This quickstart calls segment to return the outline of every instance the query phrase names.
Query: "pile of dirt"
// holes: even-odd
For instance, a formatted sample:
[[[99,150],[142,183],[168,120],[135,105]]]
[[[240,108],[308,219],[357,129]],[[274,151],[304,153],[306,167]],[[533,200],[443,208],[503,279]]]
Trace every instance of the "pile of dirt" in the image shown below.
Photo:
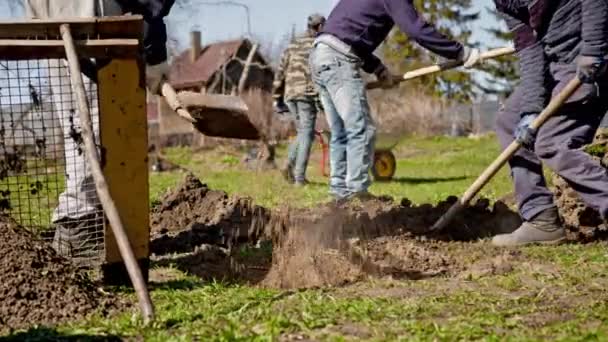
[[[50,246],[35,237],[6,216],[0,215],[0,332],[37,325],[53,325],[83,318],[92,313],[97,312],[104,314],[117,307],[119,303],[115,297],[101,292],[89,281],[85,275],[66,260],[58,256]]]
[[[407,199],[398,204],[389,199],[369,201],[364,203],[353,203],[343,206],[328,205],[321,208],[298,210],[286,210],[282,214],[274,213],[271,225],[274,244],[272,266],[261,284],[268,287],[291,288],[301,288],[343,285],[369,277],[385,277],[418,279],[442,275],[457,275],[468,267],[464,261],[446,253],[447,241],[474,241],[482,238],[513,231],[521,222],[518,215],[501,202],[497,202],[491,208],[488,200],[479,200],[476,205],[466,209],[441,233],[430,232],[429,228],[457,199],[450,198],[436,206],[429,205],[413,206]]]
[[[573,240],[585,242],[608,238],[608,227],[603,222],[598,212],[594,209],[589,207],[582,201],[577,193],[567,183],[563,178],[553,174],[552,178],[555,201],[566,226],[569,240]],[[600,130],[596,135],[593,143],[585,147],[585,151],[592,156],[592,158],[608,169],[608,132]]]
[[[151,216],[151,229],[152,233],[151,252],[158,255],[176,252],[189,252],[203,244],[229,246],[235,243],[257,240],[260,233],[269,220],[269,210],[254,204],[251,199],[228,195],[222,191],[214,191],[190,173],[180,186],[166,194],[162,199],[160,204],[153,208]]]
[[[342,285],[368,277],[393,277],[415,279],[441,275],[456,275],[467,267],[459,258],[445,253],[447,241],[474,241],[501,233],[512,232],[521,222],[519,216],[500,201],[491,206],[489,200],[481,199],[458,215],[446,229],[438,233],[429,231],[429,227],[457,201],[457,197],[451,197],[435,206],[428,204],[416,206],[406,199],[396,203],[391,197],[363,202],[354,201],[341,205],[330,203],[312,208],[296,209],[286,207],[270,210],[254,205],[250,199],[228,196],[225,192],[211,190],[192,175],[188,175],[182,185],[167,194],[153,211],[151,249],[158,265],[173,265],[191,274],[231,281],[252,283],[270,287],[299,288]],[[261,241],[271,241],[272,249],[257,248]],[[246,253],[241,248],[248,245]]]

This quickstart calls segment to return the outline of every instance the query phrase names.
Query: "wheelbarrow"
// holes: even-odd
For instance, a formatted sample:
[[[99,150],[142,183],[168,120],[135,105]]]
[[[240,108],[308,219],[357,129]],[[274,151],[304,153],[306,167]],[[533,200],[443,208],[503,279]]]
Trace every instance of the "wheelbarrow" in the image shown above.
[[[394,135],[384,134],[379,134],[376,139],[375,145],[373,162],[370,171],[375,181],[390,181],[393,177],[396,171],[396,159],[392,150],[399,143],[399,137]],[[329,176],[329,149],[330,133],[325,130],[316,130],[315,134],[318,140],[322,150],[321,171],[324,176]]]

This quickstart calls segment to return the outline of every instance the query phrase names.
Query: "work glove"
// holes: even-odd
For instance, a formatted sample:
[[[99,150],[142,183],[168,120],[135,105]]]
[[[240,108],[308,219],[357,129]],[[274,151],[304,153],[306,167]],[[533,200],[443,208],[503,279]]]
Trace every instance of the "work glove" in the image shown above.
[[[387,67],[382,64],[380,64],[376,69],[374,72],[379,83],[380,84],[380,88],[384,89],[388,89],[392,88],[397,85],[396,78],[395,76],[391,74]]]
[[[146,65],[146,85],[149,91],[154,94],[160,94],[162,83],[168,80],[169,68],[167,61],[156,65]]]
[[[579,56],[577,59],[577,75],[580,80],[585,83],[594,83],[606,72],[607,66],[606,59],[602,57],[588,56]]]
[[[284,101],[285,100],[278,98],[280,99],[275,99],[273,103],[273,108],[276,114],[284,114],[289,112],[289,108],[286,105]]]
[[[531,128],[530,126],[533,121],[538,117],[539,113],[526,113],[522,115],[522,116],[516,128],[515,134],[516,140],[522,144],[522,146],[530,150],[534,149],[535,140],[536,138],[537,130]]]
[[[463,62],[463,67],[468,69],[471,68],[476,65],[481,61],[480,50],[476,48],[471,48],[464,46],[461,55],[460,54],[459,61]]]

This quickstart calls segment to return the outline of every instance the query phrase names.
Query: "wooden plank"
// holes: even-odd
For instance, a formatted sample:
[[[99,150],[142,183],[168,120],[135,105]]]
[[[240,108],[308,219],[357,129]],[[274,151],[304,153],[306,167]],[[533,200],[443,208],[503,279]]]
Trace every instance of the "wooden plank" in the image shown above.
[[[142,63],[137,59],[116,59],[98,72],[100,119],[100,137],[104,152],[104,160],[103,171],[108,183],[111,195],[117,206],[131,244],[137,259],[144,265],[149,256],[149,211],[148,178],[146,92],[144,86]],[[110,265],[121,265],[121,257],[109,226],[106,230],[106,262],[109,266],[107,270],[117,270]],[[120,275],[107,273],[116,278]]]
[[[33,38],[44,39],[51,38],[60,39],[60,33],[59,28],[61,24],[69,23],[72,29],[74,39],[100,38],[104,39],[119,38],[131,38],[140,39],[143,35],[143,17],[139,15],[131,16],[100,17],[96,18],[65,18],[49,20],[50,19],[37,19],[10,21],[0,21],[0,39],[29,39]]]
[[[32,59],[55,58],[65,58],[65,50],[62,40],[44,40],[0,39],[0,60],[13,60]],[[138,39],[100,39],[98,40],[80,40],[75,42],[80,57],[95,58],[134,58],[141,54],[141,50]]]

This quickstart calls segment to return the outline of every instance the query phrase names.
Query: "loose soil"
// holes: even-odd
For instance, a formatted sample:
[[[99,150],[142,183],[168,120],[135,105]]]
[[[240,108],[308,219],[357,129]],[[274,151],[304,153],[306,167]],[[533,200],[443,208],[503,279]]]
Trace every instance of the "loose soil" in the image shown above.
[[[19,226],[10,218],[0,214],[0,333],[36,325],[53,326],[60,323],[81,319],[94,312],[105,314],[119,306],[119,301],[112,295],[103,293],[91,282],[87,280],[87,276],[63,258],[58,256],[50,246]]]
[[[574,189],[571,188],[563,178],[553,174],[552,179],[554,187],[553,189],[555,200],[567,229],[569,239],[585,242],[608,238],[608,226],[604,224],[598,212],[584,203]],[[608,131],[605,129],[600,129],[596,135],[593,143],[585,147],[585,151],[591,155],[593,159],[608,169]]]
[[[518,215],[501,202],[490,205],[489,201],[483,199],[464,211],[442,233],[429,233],[429,227],[457,200],[454,196],[435,206],[429,204],[417,206],[405,199],[399,202],[387,197],[365,202],[351,202],[345,205],[327,204],[313,208],[301,209],[285,208],[270,210],[254,205],[250,199],[230,196],[223,192],[212,190],[190,174],[181,186],[164,197],[161,204],[153,209],[152,222],[153,239],[151,243],[157,265],[174,265],[183,270],[203,277],[258,284],[262,286],[284,288],[300,288],[344,285],[370,277],[383,277],[417,279],[441,276],[456,276],[472,268],[464,255],[479,247],[473,241],[514,230],[521,222]],[[509,268],[492,263],[480,266],[485,270],[469,270],[473,276],[499,273]],[[266,251],[254,244],[270,239],[273,246]],[[459,252],[448,252],[458,240]]]
[[[360,203],[350,203],[344,206],[327,205],[321,208],[302,210],[288,210],[284,214],[274,213],[273,217],[283,217],[282,222],[273,225],[274,248],[271,269],[262,282],[263,286],[286,288],[300,288],[344,285],[371,277],[381,278],[385,277],[414,280],[440,276],[456,276],[464,273],[488,275],[502,272],[509,267],[493,260],[484,265],[471,265],[468,259],[478,244],[469,242],[497,234],[512,231],[521,223],[517,215],[500,202],[490,208],[488,200],[481,200],[475,205],[463,211],[444,231],[439,233],[429,232],[429,228],[457,199],[451,198],[435,206],[429,205],[413,206],[407,199],[398,204],[387,198]]]

